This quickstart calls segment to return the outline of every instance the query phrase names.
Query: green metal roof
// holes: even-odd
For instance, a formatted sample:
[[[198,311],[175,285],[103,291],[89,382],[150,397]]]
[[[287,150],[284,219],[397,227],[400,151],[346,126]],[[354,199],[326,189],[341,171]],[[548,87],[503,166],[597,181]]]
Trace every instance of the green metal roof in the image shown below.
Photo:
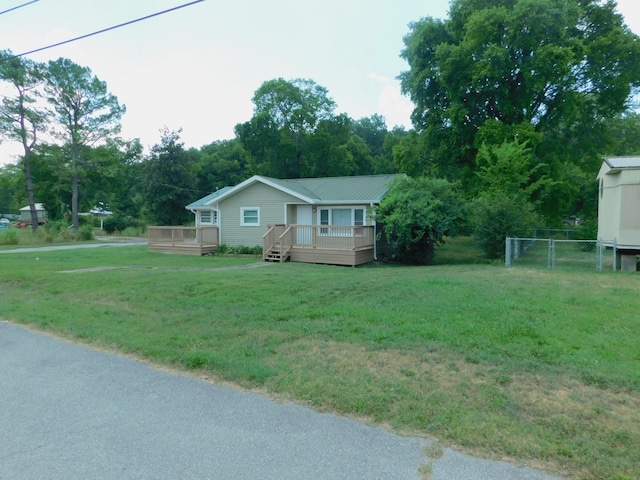
[[[305,195],[321,203],[379,203],[383,198],[393,180],[401,175],[371,175],[369,176],[333,177],[319,178],[309,178],[285,180],[277,180],[292,190],[297,190],[301,192],[310,192]]]
[[[347,203],[364,204],[379,203],[383,198],[391,184],[396,178],[403,177],[403,174],[387,174],[381,175],[288,179],[278,179],[256,175],[233,187],[226,187],[187,206],[186,209],[195,209],[212,204],[214,200],[221,200],[234,194],[255,183],[260,182],[287,193],[311,204],[343,204]]]
[[[226,192],[234,187],[226,186],[186,206],[185,208],[189,209],[193,209],[199,207],[203,207],[207,205],[207,203]]]

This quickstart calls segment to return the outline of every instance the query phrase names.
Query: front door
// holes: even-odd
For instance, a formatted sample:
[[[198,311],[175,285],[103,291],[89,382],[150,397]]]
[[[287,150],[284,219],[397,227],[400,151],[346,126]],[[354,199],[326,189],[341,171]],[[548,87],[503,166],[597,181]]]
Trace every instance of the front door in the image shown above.
[[[308,205],[297,205],[297,225],[307,225],[311,226],[313,222],[312,206]],[[309,228],[298,228],[297,231],[297,239],[296,237],[297,244],[304,245],[312,245],[312,230],[309,226]]]

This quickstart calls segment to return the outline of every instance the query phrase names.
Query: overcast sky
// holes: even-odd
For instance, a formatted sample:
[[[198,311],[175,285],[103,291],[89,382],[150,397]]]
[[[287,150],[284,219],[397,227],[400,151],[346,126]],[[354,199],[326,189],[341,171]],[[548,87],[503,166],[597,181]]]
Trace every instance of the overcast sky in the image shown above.
[[[402,96],[396,77],[409,66],[399,57],[409,23],[427,16],[446,18],[448,0],[325,0],[318,2],[299,0],[206,0],[172,12],[75,42],[30,55],[33,60],[42,61],[65,57],[92,70],[128,109],[122,121],[124,138],[140,138],[145,147],[159,143],[161,128],[183,129],[181,136],[187,147],[199,147],[217,140],[233,138],[233,126],[251,119],[253,110],[252,95],[264,81],[276,78],[308,78],[325,87],[338,106],[337,110],[357,119],[378,113],[386,118],[389,128],[399,124],[409,128],[410,101]],[[0,15],[0,48],[22,53],[185,4],[191,0],[40,0],[32,4]],[[634,32],[640,33],[640,7],[635,0],[618,0],[619,9]],[[10,154],[20,152],[17,144],[9,146],[0,144],[0,165],[14,160]],[[24,3],[30,0],[0,0],[0,12]]]

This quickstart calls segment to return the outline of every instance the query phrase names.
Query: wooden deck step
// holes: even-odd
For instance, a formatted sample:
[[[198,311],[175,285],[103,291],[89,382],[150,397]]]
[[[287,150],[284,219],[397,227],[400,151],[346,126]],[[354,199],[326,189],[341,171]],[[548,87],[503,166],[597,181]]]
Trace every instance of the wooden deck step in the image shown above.
[[[264,259],[265,261],[274,262],[283,262],[289,259],[289,255],[288,253],[284,253],[279,250],[271,249],[273,250],[268,251]]]

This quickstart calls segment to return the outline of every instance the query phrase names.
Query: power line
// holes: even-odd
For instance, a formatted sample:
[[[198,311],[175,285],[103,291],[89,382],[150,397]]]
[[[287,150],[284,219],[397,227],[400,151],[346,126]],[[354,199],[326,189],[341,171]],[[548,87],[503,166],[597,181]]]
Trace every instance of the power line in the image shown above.
[[[15,55],[14,57],[19,57],[32,54],[38,52],[59,46],[83,39],[109,31],[126,26],[158,16],[167,13],[205,1],[206,0],[197,0],[184,4],[165,10],[142,17],[103,29],[87,34],[50,45]]]
[[[32,0],[28,2],[22,4],[8,9],[0,12],[0,15],[10,12],[29,5],[35,3],[39,1],[40,0]]]

